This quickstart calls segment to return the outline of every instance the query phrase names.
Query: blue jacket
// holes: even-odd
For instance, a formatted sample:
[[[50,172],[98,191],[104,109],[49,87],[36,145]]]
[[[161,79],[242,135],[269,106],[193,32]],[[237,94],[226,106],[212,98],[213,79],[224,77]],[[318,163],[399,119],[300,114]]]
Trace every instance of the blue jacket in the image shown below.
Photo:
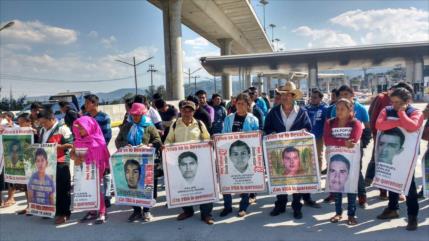
[[[286,132],[286,127],[284,126],[281,114],[281,105],[280,105],[273,107],[268,114],[265,120],[264,130],[265,134],[269,134]],[[310,120],[306,110],[301,107],[300,107],[296,118],[290,130],[291,131],[295,131],[300,130],[305,128],[309,133],[312,129],[311,121]]]
[[[258,97],[255,102],[255,103],[263,113],[265,118],[265,116],[266,116],[268,112],[268,108],[265,102],[262,97]]]
[[[224,107],[219,105],[220,106],[213,106],[214,112],[214,120],[212,124],[212,128],[211,130],[212,134],[222,133],[220,132],[222,132],[224,119],[225,119],[227,115],[226,111]]]
[[[246,132],[254,131],[259,130],[259,124],[258,120],[253,114],[249,113],[248,113],[243,124],[243,131]],[[232,113],[225,118],[223,128],[222,133],[231,133],[234,120],[236,113]]]
[[[327,115],[326,110],[328,109],[328,105],[322,102],[321,104],[317,106],[309,104],[305,106],[305,108],[312,124],[312,129],[311,133],[314,134],[316,139],[319,139],[323,137],[323,131],[325,122],[327,118],[326,113]]]
[[[369,122],[369,116],[368,112],[363,105],[356,101],[354,101],[354,112],[355,118],[362,122],[363,123]],[[336,116],[336,107],[333,107],[332,110],[331,114],[331,118],[337,117]]]

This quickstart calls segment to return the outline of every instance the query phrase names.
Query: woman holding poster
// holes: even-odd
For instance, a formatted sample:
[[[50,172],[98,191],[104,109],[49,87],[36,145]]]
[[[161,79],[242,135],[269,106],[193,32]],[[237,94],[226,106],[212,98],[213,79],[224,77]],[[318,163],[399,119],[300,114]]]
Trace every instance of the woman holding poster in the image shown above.
[[[74,121],[72,129],[75,138],[74,142],[74,146],[71,152],[71,158],[75,161],[75,165],[81,165],[83,161],[87,164],[95,163],[99,171],[100,184],[103,180],[103,173],[108,166],[110,154],[109,154],[103,134],[97,122],[94,118],[87,116],[83,116]],[[100,206],[98,212],[98,219],[96,210],[87,213],[81,220],[82,222],[90,220],[96,219],[95,224],[100,224],[104,223],[106,219],[105,215],[106,211],[104,200],[104,194],[100,190]],[[83,155],[77,152],[77,148],[83,148],[87,149],[86,153]]]
[[[145,105],[140,103],[133,103],[129,113],[131,115],[132,121],[127,123],[122,126],[115,142],[116,147],[119,148],[127,146],[133,146],[152,145],[158,151],[162,144],[159,133],[150,119],[146,115],[148,111]],[[141,206],[133,206],[134,211],[128,218],[128,222],[133,222],[139,219],[142,219],[147,222],[151,220],[152,216],[149,208],[145,207],[143,209],[143,215]],[[134,179],[130,173],[138,171],[138,169],[133,167],[132,163],[127,165],[125,170],[128,184],[131,189],[134,185],[132,184]],[[156,199],[156,190],[157,182],[155,177],[154,190],[154,199]],[[140,176],[140,174],[134,176]]]
[[[250,132],[259,130],[259,124],[258,120],[254,115],[250,113],[251,104],[251,100],[248,94],[242,93],[236,97],[236,105],[237,111],[229,115],[225,118],[222,133],[239,132]],[[242,174],[248,168],[248,164],[251,155],[249,146],[245,143],[239,140],[231,144],[229,151],[229,158],[233,163],[235,168]],[[249,205],[249,193],[240,193],[241,198],[238,215],[240,217],[245,217],[247,209]],[[224,204],[224,208],[220,214],[221,218],[227,215],[232,212],[232,194],[223,194]]]
[[[330,146],[337,146],[341,147],[354,148],[361,138],[363,127],[361,123],[353,117],[353,103],[347,99],[342,98],[336,101],[336,117],[328,120],[325,122],[324,133],[324,141],[327,148]],[[327,173],[327,181],[328,189],[331,191],[335,198],[335,207],[336,215],[329,220],[333,223],[338,223],[342,218],[342,194],[345,190],[345,185],[348,180],[351,166],[350,160],[340,154],[336,154],[330,157]],[[347,225],[356,225],[357,223],[355,218],[356,206],[356,193],[347,193],[348,201],[348,218]],[[358,180],[356,178],[356,186]]]
[[[403,151],[404,140],[407,133],[403,133],[399,128],[403,128],[408,133],[418,132],[422,126],[424,118],[421,111],[411,106],[412,94],[404,88],[396,88],[390,95],[392,105],[387,107],[380,113],[376,122],[376,129],[381,132],[376,143],[378,150],[378,156],[376,160],[386,163],[393,163],[394,167],[393,157]],[[409,231],[417,229],[417,218],[419,207],[417,197],[417,192],[414,177],[413,175],[408,193],[406,197],[408,220],[408,224],[406,228]],[[389,200],[388,207],[384,209],[383,213],[377,216],[378,219],[391,219],[399,217],[398,208],[399,194],[391,191],[389,191]]]

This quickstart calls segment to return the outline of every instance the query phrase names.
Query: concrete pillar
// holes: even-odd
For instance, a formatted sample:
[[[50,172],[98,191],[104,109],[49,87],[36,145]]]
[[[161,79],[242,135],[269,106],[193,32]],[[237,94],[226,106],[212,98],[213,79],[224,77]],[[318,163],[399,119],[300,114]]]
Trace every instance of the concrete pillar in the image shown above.
[[[245,76],[245,80],[244,89],[249,89],[247,88],[251,87],[252,83],[251,84],[252,80],[252,76],[250,74],[246,74]]]
[[[272,88],[271,84],[272,80],[272,77],[270,76],[266,76],[264,88],[264,91],[268,94],[269,92]]]
[[[414,60],[412,59],[408,59],[405,61],[406,73],[406,82],[412,84],[414,79]]]
[[[318,70],[316,61],[308,64],[308,85],[309,89],[316,88],[317,86],[317,82]]]
[[[183,0],[168,0],[164,1],[161,1],[163,9],[164,44],[165,52],[166,85],[166,91],[167,93],[166,100],[179,100],[184,99],[183,73],[182,56],[182,49],[181,40],[182,36],[181,25],[181,13]]]
[[[414,61],[414,78],[413,83],[415,84],[414,86],[416,90],[417,98],[419,101],[423,96],[423,90],[424,90],[422,82],[423,83],[424,83],[423,76],[423,69],[424,67],[423,62],[423,58],[421,57],[417,57]]]
[[[222,94],[223,98],[229,99],[229,98],[232,94],[232,87],[231,76],[228,74],[222,74]],[[230,55],[231,53],[231,49],[232,39],[219,39],[218,41],[220,44],[221,55]]]

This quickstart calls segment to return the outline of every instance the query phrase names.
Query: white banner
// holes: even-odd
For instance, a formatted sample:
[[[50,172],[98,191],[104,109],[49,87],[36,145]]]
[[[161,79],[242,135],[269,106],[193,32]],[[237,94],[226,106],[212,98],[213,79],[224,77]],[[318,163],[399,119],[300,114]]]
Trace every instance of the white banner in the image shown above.
[[[263,157],[262,146],[261,139],[262,135],[260,131],[254,132],[245,132],[221,134],[214,136],[217,164],[217,168],[219,179],[220,192],[224,194],[233,193],[248,193],[261,192],[265,191],[265,181]]]
[[[316,147],[314,134],[302,131],[292,131],[264,136],[264,153],[268,177],[269,192],[272,194],[310,193],[321,192],[320,177],[320,173],[318,164]]]
[[[412,178],[414,174],[419,148],[422,131],[421,130],[414,132],[408,132],[401,128],[394,128],[386,131],[377,133],[377,137],[375,153],[376,169],[373,186],[402,194],[408,194],[408,193]]]
[[[326,192],[343,193],[357,193],[358,189],[358,184],[360,168],[360,160],[361,156],[360,145],[358,144],[353,148],[342,147],[332,146],[328,146],[326,150],[326,158],[328,162],[327,175],[326,188]]]
[[[80,165],[74,165],[74,185],[73,192],[74,190],[73,201],[73,211],[83,211],[87,210],[89,211],[98,210],[100,206],[100,186],[99,171],[95,163],[87,164],[84,162]]]
[[[164,156],[163,160],[164,174],[167,197],[167,203],[169,208],[188,206],[199,204],[210,203],[218,201],[218,192],[215,167],[215,163],[213,159],[213,151],[209,142],[203,142],[199,143],[185,143],[166,146],[163,153]]]

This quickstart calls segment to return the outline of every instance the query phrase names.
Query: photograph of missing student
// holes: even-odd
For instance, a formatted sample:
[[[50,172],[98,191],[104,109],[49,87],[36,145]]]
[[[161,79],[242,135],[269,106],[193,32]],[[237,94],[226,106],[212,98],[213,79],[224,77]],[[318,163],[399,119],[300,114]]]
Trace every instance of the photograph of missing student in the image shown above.
[[[376,171],[373,183],[373,186],[398,193],[408,193],[414,171],[419,153],[420,138],[421,138],[422,133],[421,129],[415,132],[408,132],[401,128],[395,128],[380,132],[377,133],[375,152]]]
[[[269,178],[268,182],[270,189],[270,193],[274,194],[291,193],[308,193],[320,191],[320,174],[318,165],[314,135],[310,133],[302,131],[296,131],[294,132],[288,132],[269,135],[264,137],[264,148],[267,171]]]
[[[265,182],[263,158],[261,138],[261,133],[257,131],[255,132],[245,132],[231,133],[215,135],[214,138],[216,154],[216,161],[219,178],[219,184],[221,193],[225,194],[230,193],[236,193],[263,192],[266,188]]]
[[[218,200],[217,180],[212,148],[208,142],[203,142],[199,143],[176,144],[166,146],[163,153],[164,157],[163,160],[164,174],[167,197],[167,203],[169,208],[195,205],[214,202]]]
[[[155,200],[153,199],[154,177],[154,162],[155,148],[121,148],[116,153],[111,156],[110,161],[116,198],[116,204],[121,205],[126,205],[151,207],[155,204]]]

